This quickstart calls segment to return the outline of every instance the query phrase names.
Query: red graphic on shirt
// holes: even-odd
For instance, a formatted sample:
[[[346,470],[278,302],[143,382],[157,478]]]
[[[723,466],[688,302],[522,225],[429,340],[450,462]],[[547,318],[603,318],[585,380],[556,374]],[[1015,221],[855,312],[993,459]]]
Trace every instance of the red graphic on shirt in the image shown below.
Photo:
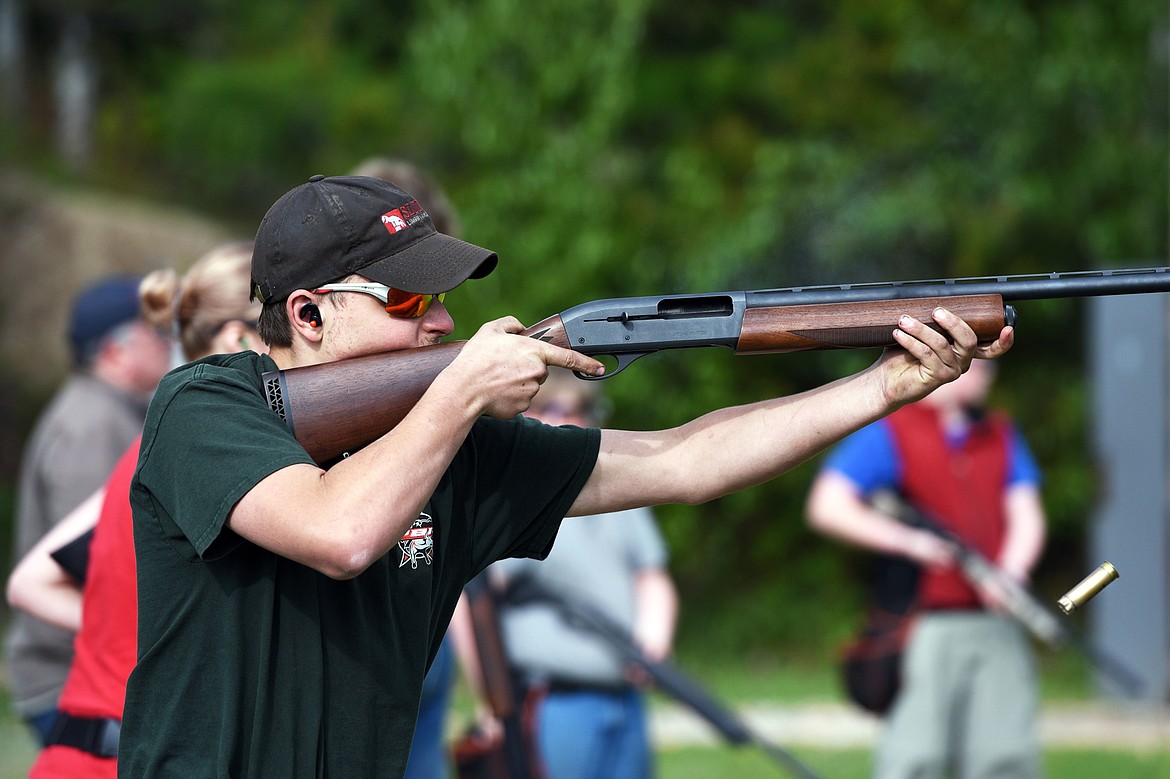
[[[403,536],[398,545],[401,552],[400,567],[410,564],[412,568],[417,569],[420,560],[431,566],[433,560],[433,524],[431,516],[425,513],[420,514]]]

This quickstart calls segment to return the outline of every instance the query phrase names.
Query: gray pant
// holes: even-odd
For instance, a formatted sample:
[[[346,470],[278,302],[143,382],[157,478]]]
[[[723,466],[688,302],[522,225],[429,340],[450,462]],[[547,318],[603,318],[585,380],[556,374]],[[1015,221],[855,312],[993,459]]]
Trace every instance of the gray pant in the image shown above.
[[[1031,647],[1021,628],[1007,618],[983,612],[928,612],[920,617],[911,634],[903,662],[902,690],[887,717],[875,758],[875,779],[940,779],[949,775],[957,779],[1036,779],[1043,774],[1036,725],[1037,692]]]

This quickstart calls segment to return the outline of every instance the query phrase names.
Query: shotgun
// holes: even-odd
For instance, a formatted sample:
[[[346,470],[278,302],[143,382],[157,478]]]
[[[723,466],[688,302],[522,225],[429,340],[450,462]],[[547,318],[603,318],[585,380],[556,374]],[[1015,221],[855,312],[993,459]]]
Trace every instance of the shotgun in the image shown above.
[[[614,376],[644,355],[667,349],[724,346],[739,354],[786,353],[811,350],[889,347],[896,345],[892,335],[900,316],[906,313],[939,330],[930,313],[943,305],[968,322],[982,343],[994,341],[1004,326],[1016,324],[1016,311],[1008,301],[1163,292],[1170,291],[1170,266],[1009,276],[851,284],[718,293],[602,299],[578,305],[527,328],[522,334],[592,356],[608,356],[616,359],[616,368],[599,379]],[[453,361],[465,342],[460,341],[265,373],[263,379],[268,401],[317,463],[325,463],[376,440],[403,419],[441,371]]]
[[[628,630],[608,615],[588,602],[583,596],[557,593],[530,577],[524,577],[511,586],[504,602],[514,607],[530,603],[544,603],[556,608],[566,623],[600,637],[623,657],[624,661],[642,670],[651,679],[658,690],[680,702],[704,720],[728,742],[738,747],[754,745],[793,776],[803,779],[820,779],[819,774],[788,750],[764,738],[756,732],[734,711],[719,701],[694,678],[669,661],[653,661],[645,655]]]
[[[464,589],[474,629],[475,647],[480,663],[484,697],[493,715],[501,724],[503,731],[501,743],[482,746],[474,736],[466,737],[455,745],[454,756],[459,779],[547,779],[527,717],[525,695],[513,678],[501,632],[496,599],[485,573],[480,573],[466,584]]]
[[[1037,640],[1051,649],[1058,650],[1067,647],[1080,652],[1094,668],[1101,672],[1132,697],[1140,697],[1145,684],[1139,675],[1118,659],[1093,644],[1067,620],[1048,607],[1029,589],[948,528],[893,493],[883,491],[872,498],[874,508],[911,526],[926,529],[951,545],[955,551],[957,563],[964,576],[973,585],[996,584],[1004,595],[1004,610]]]

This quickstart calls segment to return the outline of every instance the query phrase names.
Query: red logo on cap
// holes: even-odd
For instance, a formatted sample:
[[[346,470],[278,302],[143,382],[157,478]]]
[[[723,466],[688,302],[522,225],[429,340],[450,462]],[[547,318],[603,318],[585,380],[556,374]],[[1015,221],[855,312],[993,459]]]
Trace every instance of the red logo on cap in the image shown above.
[[[399,209],[395,209],[382,215],[380,219],[390,234],[394,234],[407,228],[407,223]]]
[[[380,219],[390,234],[394,234],[414,225],[422,220],[427,218],[427,214],[416,200],[412,200],[382,215]]]

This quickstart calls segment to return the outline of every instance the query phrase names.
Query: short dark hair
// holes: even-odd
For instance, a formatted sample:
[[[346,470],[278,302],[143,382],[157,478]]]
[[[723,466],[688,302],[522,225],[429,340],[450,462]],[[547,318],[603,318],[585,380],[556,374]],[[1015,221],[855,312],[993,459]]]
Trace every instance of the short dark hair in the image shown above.
[[[284,299],[273,303],[264,305],[258,318],[257,331],[262,341],[270,347],[282,347],[286,348],[292,346],[292,327],[287,315]]]
[[[285,303],[287,299],[281,301],[264,305],[258,318],[257,331],[263,341],[270,347],[288,347],[292,345],[292,325],[289,319]],[[328,295],[330,303],[334,308],[343,307],[347,298],[343,295]],[[349,274],[332,280],[328,283],[350,281],[355,281],[362,277],[358,274]]]

